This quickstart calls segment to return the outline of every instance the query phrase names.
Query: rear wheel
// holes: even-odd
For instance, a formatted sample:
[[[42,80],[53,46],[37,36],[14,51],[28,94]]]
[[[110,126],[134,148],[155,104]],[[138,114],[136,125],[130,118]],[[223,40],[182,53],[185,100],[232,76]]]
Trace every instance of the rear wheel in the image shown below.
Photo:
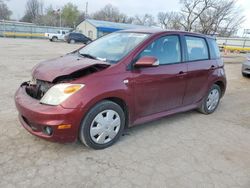
[[[201,113],[206,114],[210,114],[214,112],[218,106],[220,101],[221,95],[221,90],[219,86],[215,84],[211,87],[211,88],[206,96],[203,100],[203,101],[199,109],[198,109]]]
[[[79,133],[79,137],[82,143],[86,144],[85,145],[94,149],[103,149],[110,146],[116,142],[118,140],[124,129],[125,123],[125,116],[123,111],[121,107],[117,104],[111,101],[109,101],[105,100],[97,104],[90,110],[82,121]]]
[[[54,36],[53,38],[52,36],[52,41],[55,42],[59,39],[58,38]]]
[[[73,39],[71,39],[70,42],[70,44],[75,44],[75,40]]]

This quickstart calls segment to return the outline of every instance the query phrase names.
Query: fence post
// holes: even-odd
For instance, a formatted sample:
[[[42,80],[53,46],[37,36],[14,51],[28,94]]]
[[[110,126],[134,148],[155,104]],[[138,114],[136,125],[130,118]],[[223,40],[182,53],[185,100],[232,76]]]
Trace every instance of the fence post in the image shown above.
[[[5,30],[6,32],[5,24],[5,20],[3,20],[3,28],[4,26],[3,33],[3,37],[5,37]]]
[[[243,48],[245,48],[246,40],[246,39],[245,37],[243,44]]]

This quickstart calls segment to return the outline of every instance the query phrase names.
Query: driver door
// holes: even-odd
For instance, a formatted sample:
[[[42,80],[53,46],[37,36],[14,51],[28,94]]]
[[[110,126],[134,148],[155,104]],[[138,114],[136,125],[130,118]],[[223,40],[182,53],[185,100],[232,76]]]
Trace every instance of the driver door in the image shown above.
[[[170,110],[181,106],[183,101],[186,85],[187,64],[182,62],[182,57],[180,41],[180,37],[177,35],[169,35],[157,39],[150,44],[147,48],[143,50],[137,58],[138,59],[144,56],[151,56],[156,57],[159,61],[159,67],[154,67],[134,68],[132,72],[133,76],[132,84],[134,92],[134,96],[135,112],[139,118],[142,117]]]

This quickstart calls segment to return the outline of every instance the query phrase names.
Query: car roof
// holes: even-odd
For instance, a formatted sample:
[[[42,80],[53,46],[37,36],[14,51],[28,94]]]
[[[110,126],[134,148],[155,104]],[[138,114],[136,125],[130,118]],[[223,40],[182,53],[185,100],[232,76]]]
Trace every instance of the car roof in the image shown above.
[[[212,36],[199,33],[194,32],[190,32],[178,30],[168,30],[157,28],[152,28],[148,29],[136,29],[122,30],[117,32],[127,32],[144,33],[157,35],[160,34],[179,34],[190,35],[203,37],[212,38],[214,39],[214,37]]]

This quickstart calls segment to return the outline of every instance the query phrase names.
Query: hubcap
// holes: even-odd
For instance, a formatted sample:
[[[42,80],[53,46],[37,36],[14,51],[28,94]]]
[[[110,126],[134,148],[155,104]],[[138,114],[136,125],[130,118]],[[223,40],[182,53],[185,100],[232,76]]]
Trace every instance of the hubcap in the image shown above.
[[[120,129],[121,122],[119,114],[113,110],[105,110],[96,115],[96,116],[92,122],[91,124],[90,131],[90,135],[92,140],[96,143],[101,144],[105,144],[113,140],[118,133]]]
[[[210,92],[207,99],[206,106],[207,104],[207,109],[210,111],[214,110],[216,107],[219,101],[220,96],[219,95],[219,91],[216,89],[214,89],[211,91]]]

